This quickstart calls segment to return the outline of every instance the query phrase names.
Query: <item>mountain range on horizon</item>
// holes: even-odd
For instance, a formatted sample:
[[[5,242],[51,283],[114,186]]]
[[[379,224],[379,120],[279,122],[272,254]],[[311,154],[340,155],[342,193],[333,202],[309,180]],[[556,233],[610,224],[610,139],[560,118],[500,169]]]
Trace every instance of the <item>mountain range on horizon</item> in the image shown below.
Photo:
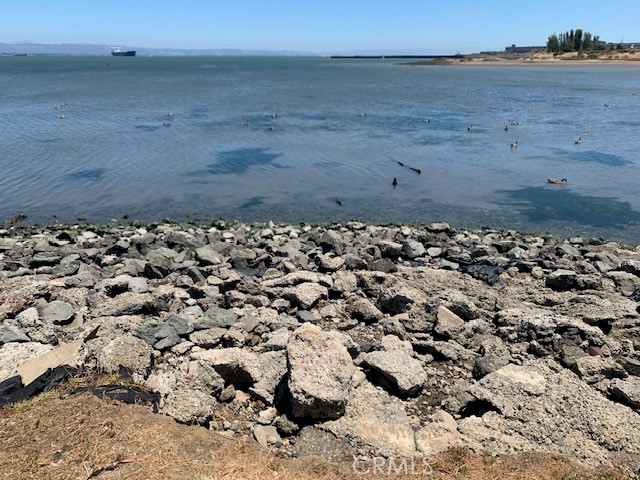
[[[433,50],[412,48],[408,49],[378,50],[336,51],[322,53],[306,51],[290,50],[231,49],[227,48],[212,49],[153,48],[117,45],[116,46],[125,50],[135,50],[139,56],[318,56],[341,55],[423,55],[442,54],[443,52]],[[58,44],[44,44],[24,41],[15,43],[0,43],[0,55],[14,55],[18,54],[39,55],[110,55],[111,50],[115,45],[85,44],[66,43]]]
[[[11,55],[19,54],[38,55],[109,55],[114,45],[82,44],[65,43],[61,44],[42,44],[26,41],[17,43],[0,43],[0,54]],[[137,55],[146,56],[263,56],[318,56],[319,53],[288,50],[255,50],[233,49],[189,49],[167,48],[155,48],[124,46],[117,46],[124,49],[137,51]]]

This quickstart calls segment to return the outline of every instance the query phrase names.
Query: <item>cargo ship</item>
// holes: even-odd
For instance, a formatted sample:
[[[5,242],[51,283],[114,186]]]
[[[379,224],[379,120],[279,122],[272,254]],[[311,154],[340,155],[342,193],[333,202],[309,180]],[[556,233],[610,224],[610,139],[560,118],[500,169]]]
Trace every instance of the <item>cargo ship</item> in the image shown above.
[[[111,53],[112,56],[124,56],[131,57],[136,55],[136,51],[134,50],[127,51],[121,48],[117,47],[113,47]]]

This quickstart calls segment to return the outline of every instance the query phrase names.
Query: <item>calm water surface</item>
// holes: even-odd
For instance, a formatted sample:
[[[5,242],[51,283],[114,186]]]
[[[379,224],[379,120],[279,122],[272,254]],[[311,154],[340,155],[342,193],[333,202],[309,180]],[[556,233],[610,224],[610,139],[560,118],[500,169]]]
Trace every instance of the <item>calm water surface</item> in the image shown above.
[[[124,216],[143,220],[226,217],[250,221],[342,221],[354,218],[375,222],[447,221],[459,227],[489,226],[607,237],[640,243],[640,94],[640,68],[633,66],[506,67],[410,66],[387,60],[332,60],[327,58],[135,57],[0,57],[0,221],[23,212],[36,222],[72,221],[79,217],[97,221]],[[547,185],[548,176],[569,179],[565,186]]]

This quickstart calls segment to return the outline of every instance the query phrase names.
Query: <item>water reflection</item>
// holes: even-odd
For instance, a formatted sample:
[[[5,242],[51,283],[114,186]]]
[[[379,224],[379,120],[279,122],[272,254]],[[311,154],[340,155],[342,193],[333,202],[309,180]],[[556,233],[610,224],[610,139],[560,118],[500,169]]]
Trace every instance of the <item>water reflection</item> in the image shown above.
[[[277,153],[272,153],[264,148],[244,148],[240,149],[220,152],[216,155],[217,161],[207,166],[203,169],[187,173],[187,175],[196,176],[207,174],[209,175],[240,174],[246,173],[252,166],[264,166],[269,165],[276,168],[287,168],[274,161],[283,154]]]
[[[640,222],[640,213],[632,209],[629,203],[619,201],[614,198],[606,197],[597,197],[577,194],[564,187],[526,187],[515,190],[504,190],[496,192],[502,199],[499,203],[504,206],[509,206],[517,210],[532,222],[560,221],[573,222],[584,225],[590,225],[596,227],[621,227]]]

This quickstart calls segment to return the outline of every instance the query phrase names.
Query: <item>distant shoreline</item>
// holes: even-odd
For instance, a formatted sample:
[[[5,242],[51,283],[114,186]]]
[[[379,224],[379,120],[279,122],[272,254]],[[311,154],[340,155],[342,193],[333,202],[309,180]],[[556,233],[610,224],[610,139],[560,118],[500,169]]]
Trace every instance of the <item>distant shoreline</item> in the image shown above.
[[[582,58],[576,51],[559,55],[543,52],[538,52],[521,56],[479,55],[468,55],[461,58],[442,58],[430,61],[407,62],[406,65],[427,66],[444,66],[448,65],[459,66],[563,66],[610,66],[614,65],[631,66],[629,65],[640,66],[640,51],[636,50],[615,52],[605,51],[594,56]]]

